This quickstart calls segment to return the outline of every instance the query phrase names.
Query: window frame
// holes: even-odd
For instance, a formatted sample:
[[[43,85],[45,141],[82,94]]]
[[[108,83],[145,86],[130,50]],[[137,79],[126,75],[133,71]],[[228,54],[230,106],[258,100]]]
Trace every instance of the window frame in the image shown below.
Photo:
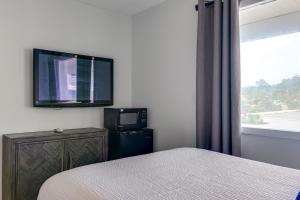
[[[240,3],[240,8],[247,7],[248,6],[252,6],[254,4],[259,3],[263,1],[271,1],[269,0],[241,0]]]
[[[300,142],[300,132],[294,131],[276,130],[272,129],[256,128],[244,126],[242,126],[241,129],[241,135],[250,135],[257,136],[270,137],[282,139],[297,140],[299,140]]]
[[[249,135],[256,136],[269,137],[282,139],[295,140],[299,140],[300,142],[300,131],[281,130],[275,129],[270,129],[254,127],[250,127],[245,124],[242,124],[241,122],[241,135]],[[240,3],[240,9],[244,9],[246,7],[250,7],[254,5],[255,4],[260,3],[264,1],[268,2],[269,1],[274,1],[272,0],[241,0]]]

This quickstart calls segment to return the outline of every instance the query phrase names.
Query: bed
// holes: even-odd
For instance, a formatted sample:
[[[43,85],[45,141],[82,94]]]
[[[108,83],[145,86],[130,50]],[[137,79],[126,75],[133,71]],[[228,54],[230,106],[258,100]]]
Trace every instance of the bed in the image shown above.
[[[134,157],[76,168],[56,175],[47,180],[43,185],[38,196],[38,200],[195,200],[270,200],[295,200],[300,190],[300,171],[235,157],[209,151],[191,148],[182,148]]]

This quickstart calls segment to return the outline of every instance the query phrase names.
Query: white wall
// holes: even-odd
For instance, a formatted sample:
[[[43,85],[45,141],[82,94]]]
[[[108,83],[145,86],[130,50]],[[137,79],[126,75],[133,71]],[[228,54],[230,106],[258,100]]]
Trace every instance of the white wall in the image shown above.
[[[37,108],[32,108],[32,48],[41,48],[99,56],[111,57],[115,59],[115,106],[131,106],[132,74],[132,35],[131,18],[127,16],[118,16],[74,1],[66,0],[0,0],[0,134],[28,131],[51,130],[58,127],[65,128],[90,127],[103,127],[103,108],[77,108],[57,110],[53,109]],[[2,147],[0,146],[0,155],[2,156]]]
[[[32,107],[32,48],[41,48],[99,56],[110,57],[115,59],[115,105],[131,105],[131,85],[132,79],[131,75],[132,62],[131,17],[114,15],[87,5],[68,0],[28,0],[24,1],[16,0],[0,0],[0,89],[1,93],[0,102],[0,133],[40,130],[52,129],[56,127],[67,128],[86,127],[91,126],[98,127],[102,127],[102,108],[75,108],[58,110]]]
[[[242,147],[243,145],[242,153],[244,158],[260,161],[282,166],[298,169],[300,169],[300,158],[299,154],[300,150],[300,137],[299,133],[284,133],[279,131],[267,131],[268,133],[260,131],[255,132],[250,134],[243,133],[242,140]],[[275,133],[278,132],[279,134]]]
[[[195,0],[169,0],[162,4],[146,11],[133,17],[133,61],[134,65],[133,72],[133,106],[145,106],[149,108],[149,115],[150,119],[149,126],[156,130],[155,148],[158,150],[184,146],[195,146],[196,137],[195,130],[195,94],[196,78],[195,74],[196,68],[197,12],[193,9],[197,1]]]

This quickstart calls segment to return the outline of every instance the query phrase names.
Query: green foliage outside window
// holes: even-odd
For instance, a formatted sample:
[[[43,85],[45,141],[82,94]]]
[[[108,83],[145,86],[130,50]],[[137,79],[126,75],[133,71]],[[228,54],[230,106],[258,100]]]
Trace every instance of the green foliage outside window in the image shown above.
[[[281,83],[273,85],[268,84],[264,79],[257,81],[255,86],[251,86],[242,88],[242,123],[259,124],[265,124],[261,116],[261,113],[279,111],[292,110],[296,110],[300,109],[300,76],[294,76],[294,77],[287,79],[282,80]]]

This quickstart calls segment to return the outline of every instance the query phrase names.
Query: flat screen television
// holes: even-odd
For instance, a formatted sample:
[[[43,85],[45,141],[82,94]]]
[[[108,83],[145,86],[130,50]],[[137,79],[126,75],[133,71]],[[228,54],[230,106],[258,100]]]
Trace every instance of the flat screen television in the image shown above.
[[[33,49],[34,91],[34,107],[96,107],[109,106],[113,105],[113,66],[114,64],[113,59],[88,56],[38,49]]]

